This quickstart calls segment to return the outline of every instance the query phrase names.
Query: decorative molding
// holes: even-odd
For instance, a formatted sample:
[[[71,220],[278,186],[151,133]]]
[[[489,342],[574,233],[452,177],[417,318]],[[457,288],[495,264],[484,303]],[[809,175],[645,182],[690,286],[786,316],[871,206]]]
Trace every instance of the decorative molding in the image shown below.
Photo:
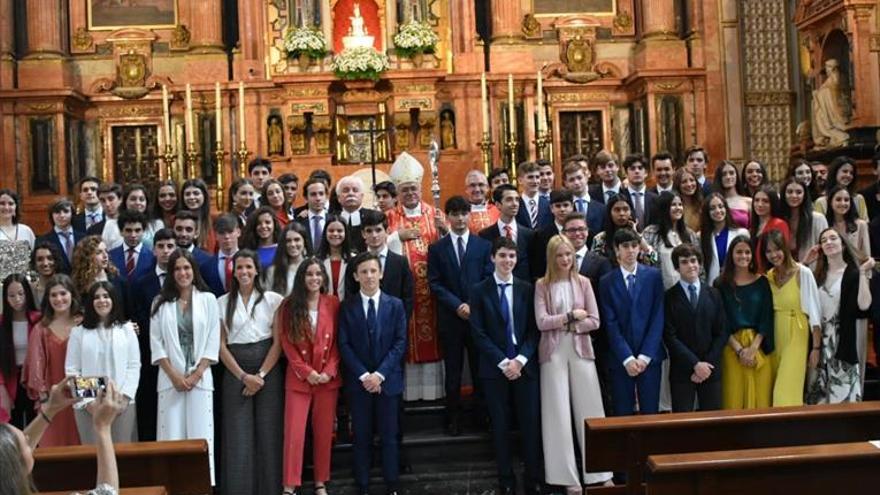
[[[421,110],[434,110],[434,99],[431,97],[413,97],[411,98],[400,98],[395,100],[395,111],[406,111],[413,108],[417,108]]]
[[[73,36],[72,43],[73,47],[76,52],[88,52],[94,50],[94,39],[85,27],[78,27]]]
[[[306,87],[307,88],[292,87],[288,87],[285,94],[289,97],[296,98],[312,97],[321,96],[327,96],[328,92],[326,88]]]
[[[191,38],[191,34],[186,25],[180,24],[174,28],[171,35],[170,48],[173,50],[185,50],[189,49]]]
[[[291,104],[290,109],[292,114],[299,115],[310,112],[319,115],[324,115],[329,114],[326,101],[310,101],[308,102],[297,102]]]
[[[399,87],[395,87],[395,92],[412,93],[428,93],[435,94],[436,86],[432,84],[412,84],[408,85]]]
[[[568,92],[564,93],[550,93],[549,98],[550,104],[569,103],[592,102],[609,102],[610,98],[609,94],[602,92]]]
[[[786,91],[774,92],[749,92],[745,93],[744,104],[749,107],[756,106],[778,106],[776,105],[788,106],[792,105],[795,101],[796,96],[795,93]]]
[[[157,105],[158,106],[103,106],[98,108],[98,113],[101,118],[121,118],[162,116],[162,107]]]
[[[542,29],[540,21],[531,13],[527,13],[523,18],[521,28],[522,32],[526,39],[540,39],[542,36]]]
[[[614,29],[617,31],[626,32],[630,30],[633,26],[633,20],[632,16],[628,11],[622,11],[614,18],[613,23]]]
[[[869,43],[869,47],[870,51],[875,52],[880,52],[880,34],[875,34],[870,36]]]
[[[664,91],[673,91],[681,87],[685,82],[681,80],[679,81],[670,81],[666,82],[660,81],[653,83],[654,89]]]
[[[28,109],[35,112],[47,112],[54,109],[57,104],[55,103],[36,103],[28,105]]]

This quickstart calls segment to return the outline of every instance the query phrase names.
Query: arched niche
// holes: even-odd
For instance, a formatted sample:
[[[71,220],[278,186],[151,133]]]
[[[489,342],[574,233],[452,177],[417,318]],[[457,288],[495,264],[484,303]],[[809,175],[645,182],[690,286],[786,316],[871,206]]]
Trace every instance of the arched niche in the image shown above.
[[[814,88],[818,88],[827,76],[824,73],[824,62],[831,59],[837,60],[839,64],[840,82],[841,89],[848,92],[852,90],[851,84],[853,73],[851,63],[851,53],[849,39],[845,33],[839,29],[833,29],[827,34],[822,43],[821,60],[818,68],[819,72]]]

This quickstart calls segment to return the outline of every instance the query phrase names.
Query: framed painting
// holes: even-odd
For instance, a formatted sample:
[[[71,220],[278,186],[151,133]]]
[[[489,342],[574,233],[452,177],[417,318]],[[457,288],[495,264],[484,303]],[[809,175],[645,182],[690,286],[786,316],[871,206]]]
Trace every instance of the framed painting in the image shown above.
[[[177,24],[177,0],[87,0],[88,12],[88,30],[114,30],[126,27],[151,28],[174,28]]]
[[[533,11],[535,16],[553,16],[579,14],[604,15],[612,15],[616,14],[616,0],[533,0]]]

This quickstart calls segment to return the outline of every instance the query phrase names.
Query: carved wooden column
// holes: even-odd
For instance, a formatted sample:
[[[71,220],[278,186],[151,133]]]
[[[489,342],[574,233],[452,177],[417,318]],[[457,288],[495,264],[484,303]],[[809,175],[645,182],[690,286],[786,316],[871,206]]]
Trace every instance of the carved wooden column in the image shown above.
[[[667,0],[641,0],[642,32],[642,38],[667,37],[676,37],[676,23],[674,7],[674,3]]]
[[[451,44],[456,72],[481,72],[483,68],[483,52],[476,50],[476,37],[475,6],[474,2],[454,1],[450,3],[451,25],[455,27],[452,34]]]
[[[492,31],[490,51],[491,68],[492,72],[513,73],[526,71],[530,72],[534,63],[534,52],[524,44],[524,37],[522,33],[522,23],[524,15],[520,1],[508,0],[492,0],[491,6],[492,24]]]
[[[223,47],[222,36],[222,4],[221,0],[190,0],[191,24],[190,28],[192,36],[191,41],[191,46],[197,48],[208,48],[217,49],[222,51]]]
[[[877,75],[880,69],[876,52],[878,47],[872,46],[872,14],[877,15],[873,6],[858,6],[847,9],[847,25],[850,31],[852,56],[851,64],[854,68],[852,86],[857,89],[853,93],[853,113],[850,124],[853,127],[870,127],[877,126],[880,121],[880,114],[877,107],[880,102],[880,89],[877,84]]]
[[[658,68],[687,67],[687,54],[686,47],[683,41],[679,39],[676,27],[676,19],[674,7],[674,3],[667,0],[641,0],[641,39],[638,45],[635,59],[636,67],[641,68]]]
[[[265,51],[264,43],[265,37],[265,28],[263,24],[266,2],[247,0],[238,0],[239,12],[239,44],[240,50],[237,70],[235,78],[245,80],[262,79],[266,77],[264,61]]]
[[[63,55],[65,51],[65,43],[62,36],[64,29],[64,21],[66,17],[66,3],[62,0],[33,0],[26,3],[28,55],[39,54],[52,54]]]
[[[14,46],[14,35],[15,31],[14,26],[13,0],[0,0],[0,89],[9,88],[13,87],[14,81],[14,56],[13,52]]]
[[[492,41],[504,39],[519,39],[523,38],[520,26],[523,18],[523,14],[520,1],[502,0],[493,0],[491,5],[492,21]]]

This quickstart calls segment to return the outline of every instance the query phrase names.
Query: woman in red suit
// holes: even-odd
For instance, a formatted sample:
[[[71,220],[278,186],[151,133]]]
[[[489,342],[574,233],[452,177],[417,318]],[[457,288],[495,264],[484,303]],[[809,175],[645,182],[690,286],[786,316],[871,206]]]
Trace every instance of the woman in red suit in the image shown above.
[[[301,484],[306,423],[311,409],[312,422],[315,495],[328,495],[324,483],[329,480],[333,428],[337,401],[341,380],[338,374],[340,357],[336,341],[337,318],[339,303],[337,298],[327,294],[328,277],[319,258],[310,257],[303,261],[297,271],[291,294],[281,303],[276,316],[276,327],[281,334],[282,347],[289,363],[286,378],[284,449],[284,495],[294,495]]]

